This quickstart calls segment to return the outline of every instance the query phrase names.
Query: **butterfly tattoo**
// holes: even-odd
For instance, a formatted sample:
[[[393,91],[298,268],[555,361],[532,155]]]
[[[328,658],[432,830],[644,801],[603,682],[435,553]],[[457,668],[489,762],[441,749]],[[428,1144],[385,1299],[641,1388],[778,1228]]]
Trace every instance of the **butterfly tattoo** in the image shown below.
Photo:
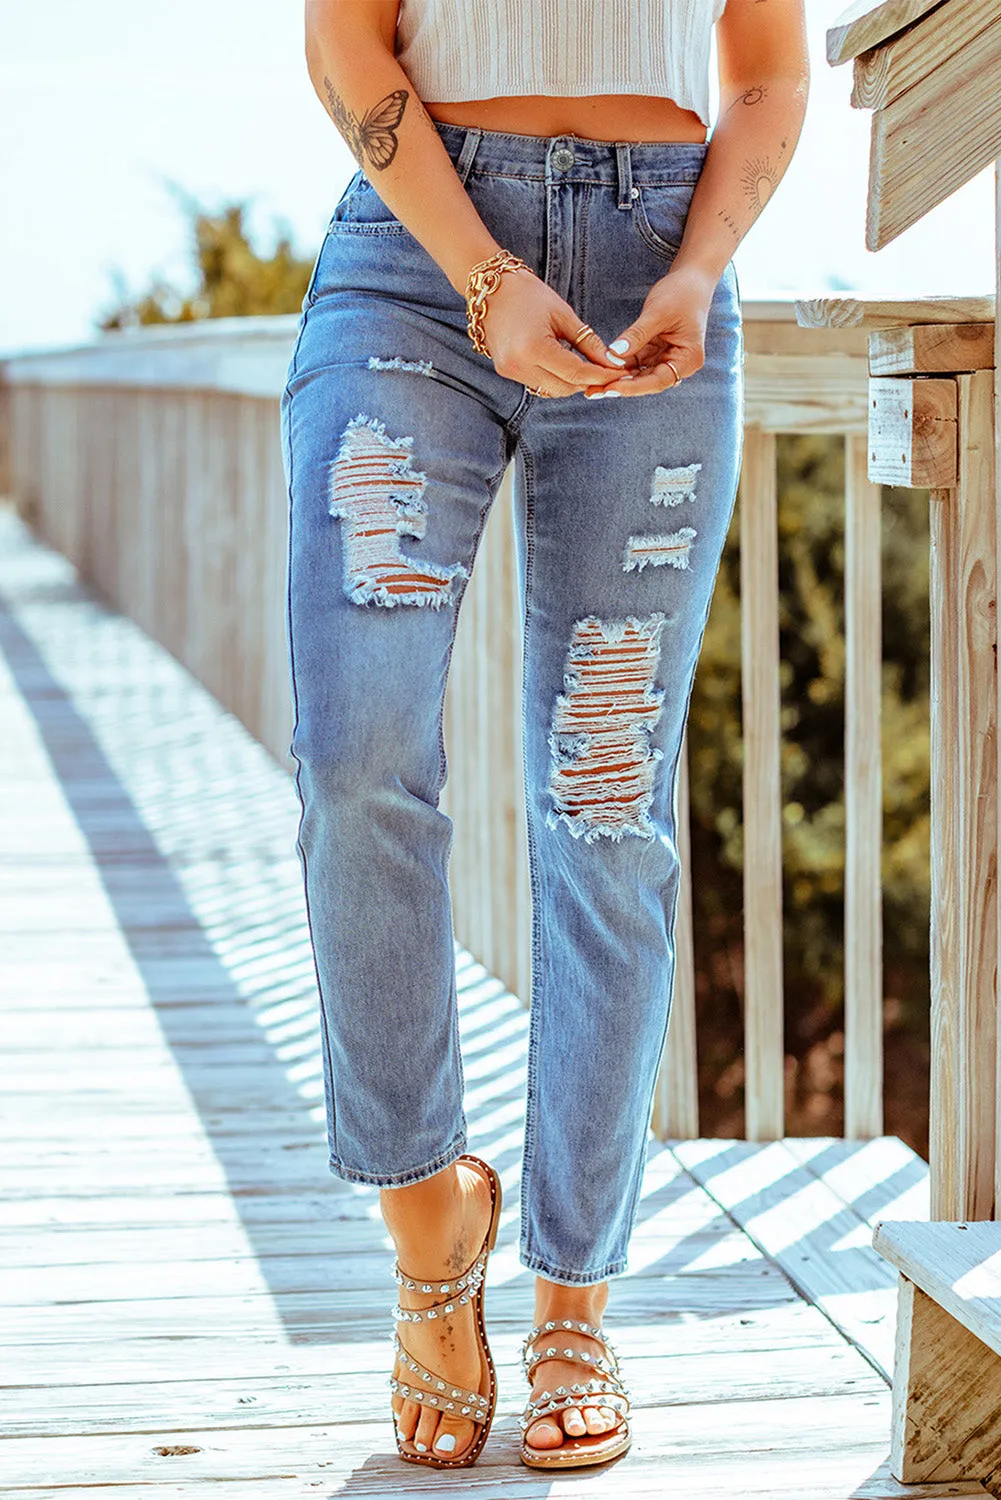
[[[328,98],[331,116],[358,161],[364,166],[365,156],[379,171],[389,166],[395,157],[398,145],[396,131],[402,118],[408,98],[408,90],[398,89],[383,98],[366,113],[361,121],[349,110],[329,79],[325,77],[324,82]]]

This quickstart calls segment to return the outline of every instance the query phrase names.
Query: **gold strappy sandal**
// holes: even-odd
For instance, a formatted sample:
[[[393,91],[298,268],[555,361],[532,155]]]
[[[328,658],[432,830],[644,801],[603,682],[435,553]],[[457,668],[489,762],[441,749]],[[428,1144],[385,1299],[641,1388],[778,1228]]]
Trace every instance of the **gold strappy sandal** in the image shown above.
[[[559,1359],[583,1364],[592,1374],[590,1380],[543,1391],[537,1399],[528,1403],[519,1421],[523,1435],[519,1453],[523,1463],[535,1468],[566,1468],[600,1464],[624,1453],[631,1445],[631,1433],[626,1414],[630,1408],[629,1394],[619,1377],[618,1358],[602,1329],[580,1321],[567,1319],[547,1322],[532,1329],[523,1342],[522,1361],[526,1377],[531,1385],[535,1368],[546,1359]],[[609,1432],[601,1434],[585,1433],[577,1437],[565,1433],[560,1447],[546,1450],[528,1444],[523,1434],[534,1421],[569,1408],[605,1405],[619,1414],[619,1424]],[[563,1331],[582,1332],[602,1344],[604,1354],[598,1355],[559,1346],[557,1341]],[[545,1346],[529,1354],[530,1347],[543,1333],[551,1336]]]
[[[394,1393],[478,1424],[479,1429],[470,1445],[455,1458],[447,1458],[429,1451],[425,1453],[404,1449],[397,1431],[397,1447],[401,1459],[438,1468],[458,1468],[473,1465],[483,1448],[495,1413],[497,1397],[496,1372],[487,1340],[483,1313],[484,1281],[488,1258],[497,1238],[502,1200],[500,1179],[494,1168],[476,1156],[465,1154],[457,1160],[475,1164],[488,1178],[491,1190],[492,1215],[487,1233],[476,1259],[460,1274],[445,1281],[426,1281],[407,1275],[395,1261],[393,1271],[396,1281],[408,1290],[434,1294],[440,1299],[420,1309],[393,1308],[392,1316],[396,1322],[415,1323],[435,1319],[471,1302],[474,1306],[481,1358],[481,1386],[486,1382],[486,1393],[458,1387],[413,1358],[395,1333],[394,1340],[395,1354],[405,1373],[402,1381],[391,1376],[388,1383]]]

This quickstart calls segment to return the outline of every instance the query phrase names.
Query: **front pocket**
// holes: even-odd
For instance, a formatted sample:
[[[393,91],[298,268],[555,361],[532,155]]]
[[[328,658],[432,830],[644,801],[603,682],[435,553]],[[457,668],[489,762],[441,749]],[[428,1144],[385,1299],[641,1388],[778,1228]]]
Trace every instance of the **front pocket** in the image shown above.
[[[640,187],[633,201],[633,209],[637,231],[646,244],[657,254],[664,258],[673,259],[680,249],[695,184],[672,184]]]
[[[366,234],[406,233],[406,227],[385,204],[372,184],[359,169],[338,205],[329,229],[330,233],[351,232]]]

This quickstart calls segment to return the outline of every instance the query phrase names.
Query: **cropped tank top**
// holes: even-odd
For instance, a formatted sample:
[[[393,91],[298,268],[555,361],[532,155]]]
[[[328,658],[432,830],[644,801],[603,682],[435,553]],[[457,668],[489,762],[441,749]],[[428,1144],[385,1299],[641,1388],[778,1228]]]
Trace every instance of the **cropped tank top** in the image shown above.
[[[396,33],[395,56],[422,99],[435,103],[525,94],[568,96],[629,93],[668,97],[709,124],[709,61],[713,27],[725,9],[726,0],[400,0]]]

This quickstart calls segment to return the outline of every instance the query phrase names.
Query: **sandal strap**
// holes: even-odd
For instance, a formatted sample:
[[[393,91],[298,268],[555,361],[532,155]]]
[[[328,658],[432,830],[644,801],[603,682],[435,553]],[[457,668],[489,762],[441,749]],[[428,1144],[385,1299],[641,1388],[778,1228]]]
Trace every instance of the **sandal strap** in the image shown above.
[[[550,1321],[532,1328],[523,1342],[521,1354],[522,1366],[529,1379],[532,1371],[538,1363],[547,1358],[564,1358],[590,1364],[597,1369],[614,1375],[618,1372],[619,1362],[613,1346],[602,1328],[579,1320],[564,1319],[557,1321]],[[561,1348],[557,1341],[563,1332],[579,1332],[599,1342],[603,1346],[604,1356],[594,1356],[565,1347]],[[530,1345],[543,1334],[549,1334],[549,1340],[543,1351],[528,1352]]]
[[[625,1419],[631,1405],[628,1392],[618,1381],[592,1381],[584,1385],[558,1386],[554,1392],[544,1390],[536,1400],[528,1403],[519,1419],[519,1425],[523,1431],[539,1419],[573,1407],[606,1406],[615,1411],[621,1420]]]
[[[474,1292],[482,1281],[485,1274],[488,1251],[485,1246],[468,1268],[458,1276],[438,1281],[423,1280],[409,1275],[400,1268],[398,1260],[393,1263],[393,1274],[397,1282],[407,1290],[426,1293],[443,1294],[447,1297],[451,1293]]]
[[[530,1379],[535,1369],[539,1364],[548,1360],[556,1360],[581,1363],[598,1372],[600,1376],[607,1378],[615,1378],[618,1370],[617,1362],[607,1360],[602,1355],[593,1355],[586,1351],[581,1352],[568,1346],[564,1347],[551,1345],[538,1350],[530,1357],[523,1361],[526,1377]]]
[[[394,1321],[418,1323],[438,1318],[440,1314],[449,1315],[459,1306],[465,1306],[476,1294],[483,1283],[485,1272],[486,1256],[481,1256],[464,1275],[456,1280],[442,1282],[420,1283],[399,1274],[396,1279],[407,1289],[423,1292],[438,1291],[447,1294],[421,1308],[404,1308],[397,1304],[392,1310],[391,1316]]]
[[[453,1412],[455,1416],[482,1423],[488,1420],[490,1408],[488,1398],[479,1392],[456,1386],[414,1359],[396,1336],[394,1340],[396,1354],[409,1373],[405,1383],[390,1376],[389,1383],[393,1391],[408,1399],[445,1411]]]
[[[525,1337],[522,1344],[523,1358],[534,1340],[543,1334],[560,1336],[563,1331],[582,1333],[603,1343],[609,1352],[613,1352],[611,1344],[603,1328],[580,1320],[562,1319],[564,1320],[552,1320],[533,1327]]]

